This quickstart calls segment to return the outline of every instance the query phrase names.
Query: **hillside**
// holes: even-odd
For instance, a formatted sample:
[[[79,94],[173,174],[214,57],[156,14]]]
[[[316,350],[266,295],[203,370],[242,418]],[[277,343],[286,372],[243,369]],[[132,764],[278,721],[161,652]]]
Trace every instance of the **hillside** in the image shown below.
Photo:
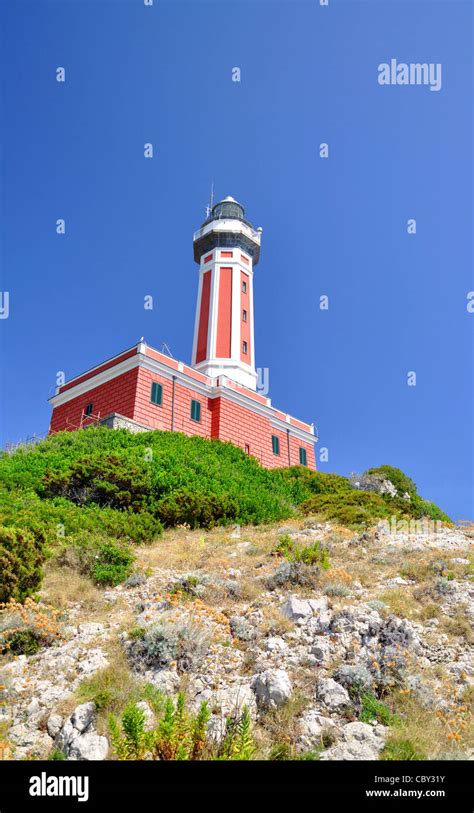
[[[1,672],[0,738],[15,758],[94,759],[116,758],[329,759],[453,759],[473,755],[472,711],[473,533],[453,526],[442,510],[418,496],[415,484],[399,470],[384,465],[349,480],[338,475],[313,473],[301,468],[267,471],[230,444],[156,432],[138,435],[99,429],[60,435],[0,459],[0,556],[2,567],[0,630]],[[409,526],[407,522],[424,518],[425,526]]]

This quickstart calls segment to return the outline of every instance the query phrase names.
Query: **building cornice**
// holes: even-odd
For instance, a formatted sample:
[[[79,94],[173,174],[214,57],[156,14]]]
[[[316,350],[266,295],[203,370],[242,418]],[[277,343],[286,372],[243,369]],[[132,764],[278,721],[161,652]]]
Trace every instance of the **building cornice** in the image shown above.
[[[314,444],[318,439],[313,432],[305,430],[291,423],[291,415],[285,421],[277,415],[278,410],[269,404],[260,403],[250,396],[240,391],[232,389],[221,383],[215,386],[198,380],[186,372],[186,366],[182,369],[171,367],[162,362],[147,355],[143,351],[136,354],[113,366],[51,397],[49,401],[53,407],[57,407],[85,394],[98,387],[129,371],[140,367],[171,381],[174,378],[178,384],[207,398],[213,399],[220,397],[269,420],[272,427],[283,432],[290,432],[290,435],[306,443]],[[146,345],[140,344],[136,349],[146,351]]]

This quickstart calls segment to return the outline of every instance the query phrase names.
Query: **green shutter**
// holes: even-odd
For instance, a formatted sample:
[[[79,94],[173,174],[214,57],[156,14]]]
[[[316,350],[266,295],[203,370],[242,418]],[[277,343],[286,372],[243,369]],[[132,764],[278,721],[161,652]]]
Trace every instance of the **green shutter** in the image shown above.
[[[201,416],[201,406],[200,402],[196,400],[192,400],[191,403],[191,419],[197,422],[200,422]]]
[[[280,454],[280,449],[279,440],[278,436],[272,435],[272,448],[273,452],[276,456]]]
[[[306,450],[304,447],[300,447],[299,450],[299,461],[301,465],[306,466],[307,464],[307,455]]]
[[[162,405],[162,385],[154,381],[151,386],[151,402],[157,405]]]

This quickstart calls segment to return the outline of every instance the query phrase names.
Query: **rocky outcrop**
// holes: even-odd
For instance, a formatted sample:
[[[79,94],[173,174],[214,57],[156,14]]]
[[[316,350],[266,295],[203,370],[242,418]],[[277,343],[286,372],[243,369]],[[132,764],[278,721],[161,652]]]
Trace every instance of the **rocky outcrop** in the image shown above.
[[[94,729],[95,711],[95,703],[89,702],[77,707],[61,727],[55,738],[55,746],[63,752],[68,760],[104,760],[107,756],[109,747],[107,738],[99,735]],[[52,724],[56,726],[56,721]]]

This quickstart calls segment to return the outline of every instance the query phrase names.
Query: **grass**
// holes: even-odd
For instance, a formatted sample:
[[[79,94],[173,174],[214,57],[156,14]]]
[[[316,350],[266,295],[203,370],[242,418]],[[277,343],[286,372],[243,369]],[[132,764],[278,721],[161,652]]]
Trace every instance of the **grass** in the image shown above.
[[[466,691],[463,697],[458,700],[449,698],[455,697],[455,688],[450,677],[445,677],[441,687],[436,693],[451,704],[448,711],[434,711],[423,704],[414,693],[407,690],[396,691],[386,701],[390,706],[392,716],[388,724],[391,731],[384,750],[381,755],[381,759],[400,759],[404,760],[425,759],[435,759],[449,750],[453,755],[464,753],[474,746],[474,731],[472,725],[474,692]]]
[[[260,749],[268,756],[277,743],[281,754],[286,754],[283,758],[296,758],[296,745],[299,735],[299,718],[309,703],[309,698],[305,696],[299,691],[295,691],[292,697],[282,706],[276,709],[271,709],[260,715],[259,722],[259,735]],[[278,758],[274,753],[272,759]]]
[[[468,644],[472,645],[474,642],[474,632],[467,609],[467,607],[460,607],[452,616],[443,618],[442,624],[442,628],[447,634],[458,637],[462,637]]]
[[[52,560],[47,563],[45,570],[45,575],[41,591],[42,597],[58,609],[64,610],[72,604],[79,604],[82,610],[87,612],[100,611],[107,605],[104,599],[102,591],[87,577],[81,574],[73,568],[59,566],[56,560]]]
[[[419,761],[428,759],[426,755],[423,751],[417,749],[416,745],[412,741],[408,739],[391,735],[387,741],[380,755],[380,760],[399,761]]]

